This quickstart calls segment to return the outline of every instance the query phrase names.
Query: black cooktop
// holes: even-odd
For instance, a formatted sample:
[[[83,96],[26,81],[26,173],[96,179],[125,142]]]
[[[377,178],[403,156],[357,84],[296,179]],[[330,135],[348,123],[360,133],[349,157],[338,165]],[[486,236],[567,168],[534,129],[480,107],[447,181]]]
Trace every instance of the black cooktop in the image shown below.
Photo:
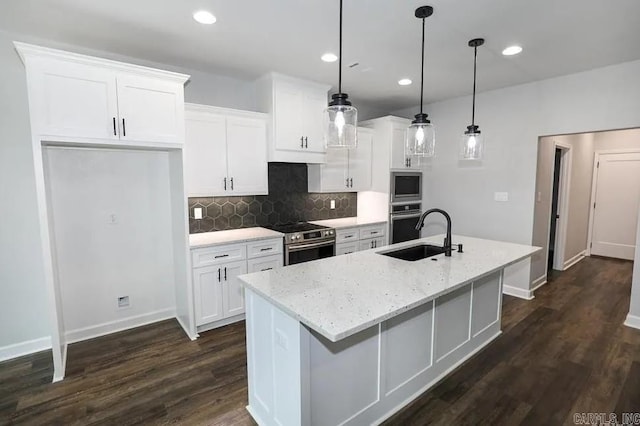
[[[298,223],[281,224],[277,225],[273,225],[265,226],[269,229],[286,234],[291,233],[303,232],[315,230],[320,229],[326,229],[329,227],[318,225],[313,224],[306,222],[296,222]]]

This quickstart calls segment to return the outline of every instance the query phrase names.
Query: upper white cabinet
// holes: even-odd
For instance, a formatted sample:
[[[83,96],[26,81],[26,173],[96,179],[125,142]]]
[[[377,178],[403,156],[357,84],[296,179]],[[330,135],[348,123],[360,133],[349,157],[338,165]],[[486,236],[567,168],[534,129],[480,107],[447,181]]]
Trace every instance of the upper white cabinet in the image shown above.
[[[33,126],[43,139],[66,142],[96,143],[95,140],[141,142],[148,144],[158,143],[181,144],[184,139],[184,97],[183,86],[189,76],[20,43],[14,43],[27,67],[27,78]]]
[[[322,164],[308,164],[308,192],[353,192],[369,190],[371,186],[372,164],[373,131],[369,129],[358,128],[358,143],[355,149],[328,149],[326,155],[326,162]]]
[[[188,196],[218,196],[263,195],[268,193],[267,136],[267,116],[264,114],[191,104],[186,104],[186,135],[185,158],[186,187]]]
[[[257,81],[259,108],[271,115],[269,138],[269,161],[295,162],[306,163],[324,163],[323,114],[327,104],[329,86],[319,84],[272,73],[262,78]]]

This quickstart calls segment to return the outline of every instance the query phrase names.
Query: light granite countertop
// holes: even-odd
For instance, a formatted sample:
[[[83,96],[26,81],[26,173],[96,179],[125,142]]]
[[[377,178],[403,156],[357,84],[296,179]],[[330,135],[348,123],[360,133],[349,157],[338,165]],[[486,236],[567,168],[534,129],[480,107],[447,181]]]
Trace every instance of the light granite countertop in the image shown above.
[[[254,227],[250,228],[245,228],[230,230],[191,234],[189,236],[189,242],[191,249],[219,245],[226,244],[239,243],[258,240],[274,238],[281,238],[285,235],[275,231],[260,227]]]
[[[382,220],[374,220],[366,219],[355,217],[350,217],[346,218],[330,219],[326,220],[310,221],[310,223],[329,227],[336,229],[345,228],[357,227],[369,225],[386,223],[388,221]]]
[[[529,257],[541,248],[536,247],[454,235],[452,242],[464,244],[464,253],[453,252],[452,256],[447,258],[442,254],[426,259],[410,262],[382,255],[378,253],[422,243],[441,245],[444,236],[440,235],[369,250],[289,266],[282,268],[239,276],[244,285],[305,325],[332,341],[338,341],[439,297],[482,277]]]

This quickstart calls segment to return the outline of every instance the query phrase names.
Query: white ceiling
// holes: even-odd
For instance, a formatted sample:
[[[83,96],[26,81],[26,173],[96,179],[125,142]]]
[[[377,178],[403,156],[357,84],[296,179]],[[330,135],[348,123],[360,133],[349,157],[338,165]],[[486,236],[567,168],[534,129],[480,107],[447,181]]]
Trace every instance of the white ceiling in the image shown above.
[[[434,6],[434,15],[427,19],[427,40],[425,100],[433,101],[471,93],[473,50],[466,45],[469,39],[483,36],[487,43],[478,50],[478,90],[483,91],[640,59],[640,0],[355,0],[344,0],[344,64],[357,62],[361,65],[344,71],[343,87],[350,95],[388,111],[418,104],[419,96],[421,22],[412,15],[416,7],[426,4]],[[127,56],[250,80],[270,70],[336,85],[338,63],[326,64],[318,59],[323,52],[338,50],[338,0],[7,0],[0,2],[0,29]],[[212,26],[197,25],[191,14],[198,9],[209,9],[219,20]],[[503,57],[500,53],[503,48],[516,42],[524,47],[523,53],[514,57]],[[410,77],[415,84],[405,87],[397,86],[400,77]]]

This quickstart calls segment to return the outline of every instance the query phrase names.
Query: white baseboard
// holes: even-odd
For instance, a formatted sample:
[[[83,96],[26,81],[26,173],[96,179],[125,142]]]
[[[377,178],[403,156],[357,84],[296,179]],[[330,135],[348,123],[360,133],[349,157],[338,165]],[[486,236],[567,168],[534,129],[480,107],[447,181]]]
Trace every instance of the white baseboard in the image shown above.
[[[543,275],[532,282],[530,286],[530,289],[532,296],[534,291],[546,284],[547,284],[547,279],[546,275]]]
[[[176,314],[176,319],[182,328],[185,333],[189,338],[190,340],[195,341],[199,336],[198,334],[192,335],[192,334],[186,324],[184,324],[180,316]]]
[[[38,352],[52,348],[51,338],[49,336],[41,338],[14,344],[2,347],[0,347],[0,362],[3,361]]]
[[[175,309],[171,308],[117,320],[84,328],[68,331],[65,334],[65,339],[67,344],[73,343],[133,328],[176,317]]]
[[[519,288],[506,285],[503,285],[503,294],[527,300],[531,300],[534,299],[533,291]]]
[[[245,320],[245,315],[244,313],[232,317],[226,318],[222,320],[202,325],[197,327],[197,332],[200,333],[204,332],[240,321]]]
[[[640,316],[636,316],[634,315],[628,314],[624,323],[626,326],[638,329],[640,329]]]
[[[586,254],[586,251],[582,251],[575,256],[568,260],[564,262],[563,267],[563,271],[565,271],[576,264],[580,261],[584,259]]]

